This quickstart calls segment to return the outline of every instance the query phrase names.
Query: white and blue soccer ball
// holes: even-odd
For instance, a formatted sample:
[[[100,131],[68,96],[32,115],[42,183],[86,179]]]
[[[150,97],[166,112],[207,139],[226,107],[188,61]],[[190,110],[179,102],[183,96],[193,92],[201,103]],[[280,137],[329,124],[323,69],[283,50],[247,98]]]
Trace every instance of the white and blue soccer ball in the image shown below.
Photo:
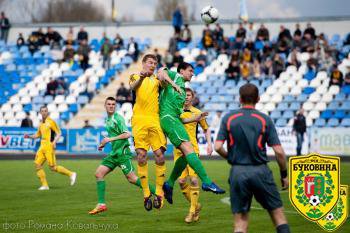
[[[202,21],[206,24],[211,24],[217,21],[219,17],[219,13],[217,9],[215,7],[209,6],[205,6],[201,11],[201,17]]]

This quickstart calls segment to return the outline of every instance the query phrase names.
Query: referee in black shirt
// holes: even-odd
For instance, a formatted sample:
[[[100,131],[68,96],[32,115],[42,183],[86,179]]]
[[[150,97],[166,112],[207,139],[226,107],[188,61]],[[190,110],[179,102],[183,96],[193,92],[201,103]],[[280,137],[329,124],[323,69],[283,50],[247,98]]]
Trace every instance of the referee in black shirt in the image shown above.
[[[248,229],[248,217],[253,195],[262,207],[268,211],[276,228],[276,233],[289,233],[290,229],[283,211],[282,202],[271,172],[267,165],[268,159],[266,153],[266,144],[273,148],[280,170],[282,185],[283,190],[288,188],[287,170],[285,154],[280,142],[276,130],[271,118],[255,109],[255,105],[259,100],[259,92],[257,87],[252,84],[246,84],[239,89],[242,108],[228,113],[223,117],[215,145],[215,150],[231,164],[230,179],[229,177],[230,189],[231,209],[234,216],[235,225],[234,230],[235,233],[246,233]],[[223,146],[226,140],[227,144],[227,152]]]

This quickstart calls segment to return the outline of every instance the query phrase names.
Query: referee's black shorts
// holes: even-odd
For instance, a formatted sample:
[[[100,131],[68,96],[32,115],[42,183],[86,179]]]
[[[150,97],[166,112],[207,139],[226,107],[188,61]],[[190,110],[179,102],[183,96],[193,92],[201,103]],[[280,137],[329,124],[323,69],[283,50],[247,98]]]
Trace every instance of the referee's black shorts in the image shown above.
[[[230,176],[229,180],[230,186],[230,193],[231,207],[232,213],[247,213],[250,209],[251,204],[253,196],[260,203],[263,208],[269,210],[273,210],[282,207],[282,202],[280,196],[273,178],[272,172],[266,164],[260,165],[233,165],[230,172]]]

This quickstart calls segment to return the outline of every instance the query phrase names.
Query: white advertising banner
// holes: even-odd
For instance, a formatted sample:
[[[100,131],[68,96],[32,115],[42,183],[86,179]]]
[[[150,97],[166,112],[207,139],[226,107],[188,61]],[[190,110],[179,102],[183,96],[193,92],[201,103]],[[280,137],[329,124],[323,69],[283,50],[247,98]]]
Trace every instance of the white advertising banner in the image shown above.
[[[350,128],[342,128],[313,128],[311,132],[310,152],[314,152],[322,154],[342,156],[350,156]]]

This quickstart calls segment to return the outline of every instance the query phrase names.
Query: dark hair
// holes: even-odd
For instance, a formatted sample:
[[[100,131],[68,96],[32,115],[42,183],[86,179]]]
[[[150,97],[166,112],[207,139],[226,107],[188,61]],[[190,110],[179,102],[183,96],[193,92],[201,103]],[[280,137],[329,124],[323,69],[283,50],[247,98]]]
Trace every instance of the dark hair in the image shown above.
[[[105,101],[105,103],[109,100],[117,102],[116,101],[116,99],[115,98],[110,96],[111,97],[107,97]]]
[[[185,70],[189,67],[193,68],[194,67],[190,64],[186,62],[183,62],[179,64],[177,68],[177,70],[178,74],[181,70]]]
[[[146,54],[142,59],[142,63],[145,63],[148,59],[152,59],[156,61],[157,63],[158,61],[158,60],[156,56],[157,55],[151,54]]]
[[[190,88],[185,88],[186,93],[187,92],[191,92],[193,98],[194,96],[195,98],[195,94],[194,91]]]
[[[248,83],[240,87],[239,91],[241,102],[244,104],[256,104],[258,101],[259,95],[259,91],[257,87],[254,84]]]
[[[47,105],[43,105],[40,107],[40,111],[45,108],[47,108]]]

